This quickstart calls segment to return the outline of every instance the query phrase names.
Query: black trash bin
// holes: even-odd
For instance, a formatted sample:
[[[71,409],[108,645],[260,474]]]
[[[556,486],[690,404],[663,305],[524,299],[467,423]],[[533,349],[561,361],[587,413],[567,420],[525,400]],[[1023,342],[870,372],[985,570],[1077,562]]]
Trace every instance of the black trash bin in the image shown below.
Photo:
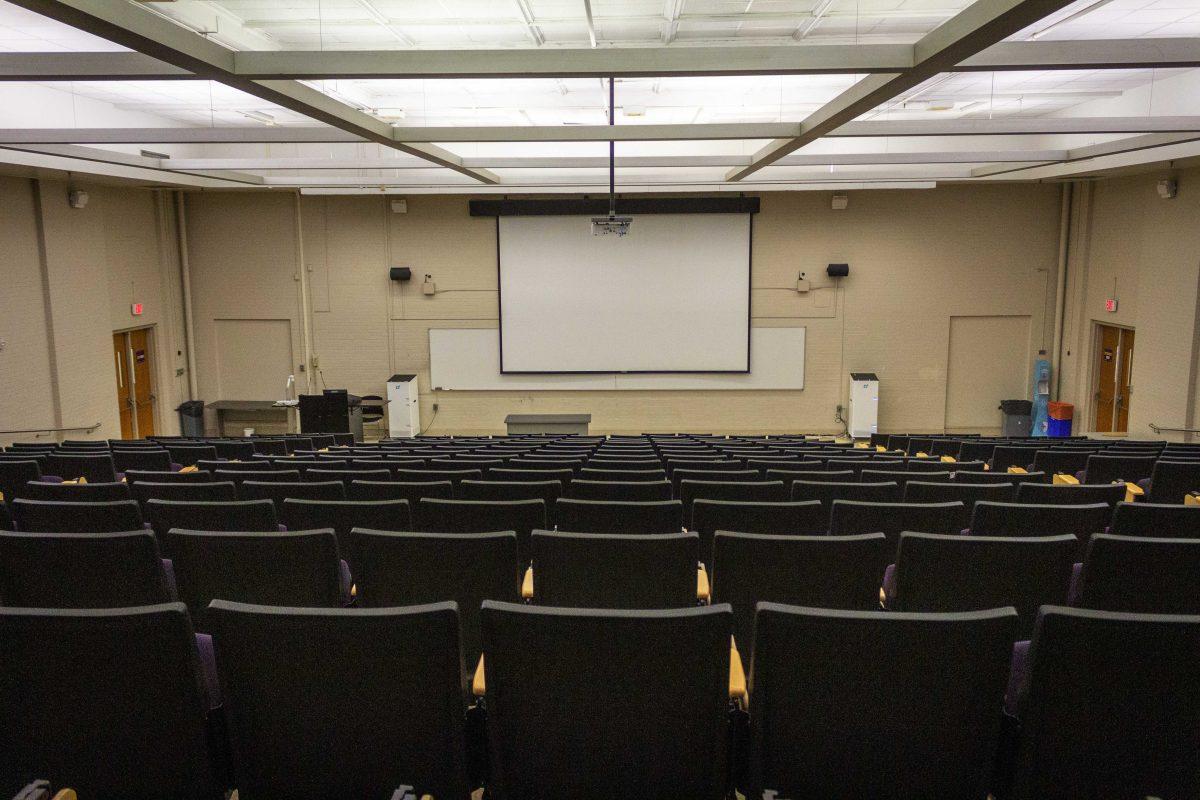
[[[180,432],[183,437],[204,437],[204,422],[203,415],[205,403],[201,400],[190,400],[182,403],[177,409],[180,419]]]
[[[1001,435],[1007,437],[1025,437],[1031,435],[1032,419],[1032,402],[1028,400],[1016,399],[1009,399],[1000,401],[999,409],[1002,413]]]

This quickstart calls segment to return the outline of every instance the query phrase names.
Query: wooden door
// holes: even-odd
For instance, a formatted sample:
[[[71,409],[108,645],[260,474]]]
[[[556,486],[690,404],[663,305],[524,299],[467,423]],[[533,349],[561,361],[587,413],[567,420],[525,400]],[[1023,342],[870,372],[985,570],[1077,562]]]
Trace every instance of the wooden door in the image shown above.
[[[154,400],[150,340],[150,333],[147,328],[129,332],[129,349],[131,356],[132,388],[136,413],[136,433],[139,438],[145,438],[154,435]]]
[[[1117,377],[1116,422],[1115,430],[1122,432],[1128,432],[1129,400],[1130,402],[1132,363],[1135,331],[1127,329],[1121,329],[1119,373]]]
[[[1095,371],[1096,379],[1094,432],[1125,432],[1128,428],[1128,419],[1134,331],[1114,326],[1098,325]]]
[[[134,437],[133,424],[133,402],[132,388],[129,376],[129,351],[126,333],[113,334],[113,356],[117,382],[117,399],[120,418],[121,438],[129,439]]]

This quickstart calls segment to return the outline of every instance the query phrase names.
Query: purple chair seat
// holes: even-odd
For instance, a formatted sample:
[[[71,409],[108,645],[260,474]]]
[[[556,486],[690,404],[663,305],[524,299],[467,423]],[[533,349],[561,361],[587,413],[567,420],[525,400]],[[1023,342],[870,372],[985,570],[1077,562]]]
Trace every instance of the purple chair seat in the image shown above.
[[[1014,642],[1012,653],[1009,682],[1006,690],[1004,702],[1005,711],[1011,716],[1016,717],[1019,697],[1024,688],[1028,678],[1030,639]]]

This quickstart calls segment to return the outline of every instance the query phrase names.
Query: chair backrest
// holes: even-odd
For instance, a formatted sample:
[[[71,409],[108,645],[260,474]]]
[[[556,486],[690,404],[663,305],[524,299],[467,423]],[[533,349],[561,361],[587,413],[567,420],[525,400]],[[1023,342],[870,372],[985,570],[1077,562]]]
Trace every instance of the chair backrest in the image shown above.
[[[291,471],[299,473],[299,469],[295,467],[289,467],[287,459],[278,458],[273,460],[265,458],[254,458],[249,460],[233,462],[221,459],[213,460],[201,460],[197,462],[198,469],[213,472],[217,470],[227,470],[241,473],[248,472],[270,472]]]
[[[556,469],[494,468],[489,471],[489,479],[495,481],[534,481],[557,480],[565,484],[575,476],[575,472],[571,469]]]
[[[119,482],[73,484],[32,481],[25,489],[21,496],[31,499],[70,502],[104,502],[131,499],[130,487],[125,483]]]
[[[246,797],[392,797],[402,786],[431,796],[467,800],[471,788],[467,779],[464,693],[456,608],[452,602],[385,610],[284,608],[216,601],[211,611],[238,793]]]
[[[182,444],[166,443],[165,447],[169,453],[172,461],[184,467],[193,466],[201,459],[216,459],[218,455],[217,450],[212,444]]]
[[[998,445],[994,448],[991,458],[991,471],[1003,473],[1007,471],[1009,467],[1017,467],[1028,469],[1032,464],[1038,449],[1038,445]]]
[[[125,481],[132,486],[138,482],[169,483],[213,483],[216,479],[211,471],[201,470],[194,472],[179,472],[155,470],[129,470],[124,473]]]
[[[1020,616],[1020,632],[1025,639],[1032,629],[1038,607],[1044,604],[1064,602],[1067,598],[1073,566],[1079,549],[1078,539],[1074,535],[1006,537],[941,535],[905,532],[901,534],[896,563],[895,591],[888,606],[897,611],[930,612],[972,611],[1008,606],[1015,608]]]
[[[984,484],[957,482],[930,482],[912,481],[905,488],[903,499],[907,502],[962,502],[970,515],[976,502],[982,500],[1005,502],[1011,501],[1015,496],[1016,487],[1013,483]]]
[[[208,604],[215,599],[283,606],[333,607],[341,604],[339,553],[336,537],[331,529],[281,533],[173,530],[163,538],[163,545],[173,562],[180,601],[186,604],[198,629],[208,631]]]
[[[132,500],[89,502],[44,501],[19,498],[12,503],[13,519],[19,530],[30,532],[118,532],[142,529],[142,515],[137,503]]]
[[[978,460],[991,461],[996,446],[996,442],[974,441],[964,441],[960,444],[959,453],[957,457],[959,461],[969,461]]]
[[[1145,499],[1152,503],[1183,503],[1186,496],[1192,492],[1200,491],[1200,461],[1176,461],[1160,460],[1155,464],[1151,477],[1150,487]]]
[[[1200,573],[1200,538],[1168,538],[1130,537],[1097,533],[1090,539],[1079,579],[1077,606],[1105,611],[1165,614],[1200,614],[1200,593],[1196,589],[1197,577]]]
[[[697,560],[699,541],[698,535],[685,533],[640,535],[535,532],[531,538],[534,575],[534,601],[540,605],[563,607],[644,609],[694,607],[697,601]]]
[[[302,482],[244,481],[238,489],[240,498],[246,500],[268,499],[274,503],[278,514],[282,514],[284,500],[288,498],[310,500],[346,500],[346,486],[340,481],[325,481],[321,482],[309,481]]]
[[[178,798],[220,800],[224,789],[215,778],[207,728],[208,701],[203,690],[194,632],[184,605],[175,603],[131,608],[99,610],[0,608],[0,720],[0,786],[14,790],[37,777],[52,776],[55,783],[74,788],[80,797],[113,800],[120,798]]]
[[[213,472],[213,478],[218,481],[227,481],[232,482],[239,486],[246,481],[254,481],[261,482],[268,481],[292,483],[301,481],[301,474],[299,470],[256,470],[250,471],[226,469],[218,469]],[[231,466],[241,466],[235,464]]]
[[[1027,483],[1045,484],[1047,477],[1045,473],[1039,472],[1012,473],[984,471],[955,471],[952,481],[959,483],[982,484],[1011,484],[1018,486]]]
[[[681,532],[683,526],[682,503],[678,500],[636,502],[602,501],[560,498],[556,506],[558,530],[589,533],[646,534]]]
[[[268,500],[246,501],[179,501],[154,499],[146,502],[147,516],[153,530],[160,538],[173,528],[207,531],[235,531],[274,532],[278,530],[278,518],[273,504]]]
[[[211,443],[215,450],[218,458],[242,461],[251,459],[256,455],[255,443],[250,440],[216,440]]]
[[[516,532],[518,539],[518,553],[522,563],[529,563],[529,539],[533,530],[546,527],[547,514],[544,502],[538,499],[522,500],[470,500],[423,498],[418,504],[414,514],[415,528],[420,531],[439,533],[479,533],[503,531]]]
[[[1156,456],[1137,456],[1094,454],[1088,457],[1088,464],[1082,482],[1087,483],[1136,482],[1144,478],[1151,477],[1156,460]]]
[[[895,482],[903,488],[909,481],[949,481],[952,474],[949,470],[925,471],[901,470],[878,468],[880,469],[865,469],[861,471],[860,476],[861,481],[870,483],[889,482]]]
[[[834,502],[830,515],[829,533],[836,536],[846,536],[882,532],[887,537],[889,553],[894,554],[902,531],[948,534],[957,534],[967,525],[966,507],[959,501],[937,503],[873,502],[839,500]]]
[[[0,605],[31,608],[111,608],[157,604],[172,601],[156,540],[152,533],[144,530],[114,533],[0,533]]]
[[[20,461],[0,461],[0,490],[6,503],[10,503],[18,497],[24,496],[29,482],[38,481],[42,474],[39,462],[35,460],[24,460]]]
[[[971,533],[976,535],[997,536],[1047,536],[1071,533],[1082,543],[1086,543],[1091,534],[1105,531],[1112,517],[1112,511],[1106,503],[1099,503],[1075,506],[1049,504],[1043,505],[981,501],[975,504],[970,526]]]
[[[349,556],[355,566],[356,602],[359,607],[386,607],[416,605],[452,600],[457,604],[465,664],[473,670],[481,651],[479,624],[481,603],[487,599],[520,603],[520,586],[523,570],[519,564],[516,534],[509,532],[464,534],[398,533],[357,528],[351,531]]]
[[[132,495],[143,507],[152,499],[186,501],[230,502],[237,500],[237,488],[232,482],[182,482],[156,483],[144,481],[139,481],[128,485]]]
[[[781,481],[739,481],[729,482],[714,480],[699,480],[685,479],[680,482],[678,495],[683,505],[685,524],[690,528],[694,527],[694,501],[699,500],[723,500],[747,502],[784,502],[789,500],[789,488]]]
[[[1028,654],[1027,677],[1016,702],[1022,731],[1011,795],[1015,800],[1074,800],[1078,798],[1180,798],[1200,796],[1200,684],[1195,679],[1196,662],[1200,657],[1200,616],[1113,613],[1051,606],[1042,609]]]
[[[1127,536],[1200,538],[1200,506],[1189,506],[1172,504],[1138,503],[1117,503],[1113,516],[1110,532],[1116,535]]]
[[[718,530],[736,532],[791,536],[825,534],[828,524],[828,510],[818,501],[754,502],[698,499],[693,501],[691,529],[700,535],[700,557],[707,567],[712,567],[714,533]]]
[[[106,451],[100,454],[55,452],[48,455],[42,473],[59,476],[65,480],[72,480],[84,477],[88,483],[100,483],[115,482],[117,478],[111,454]]]
[[[1052,476],[1056,474],[1067,474],[1073,476],[1077,473],[1086,469],[1089,456],[1096,451],[1057,448],[1045,450],[1037,450],[1032,461],[1032,469]]]
[[[456,486],[464,480],[483,480],[483,472],[479,469],[445,469],[441,470],[427,469],[394,469],[392,480],[417,482],[448,481]]]
[[[609,481],[587,480],[575,478],[565,485],[562,497],[577,499],[639,502],[671,499],[673,495],[672,484],[667,481]]]
[[[752,653],[755,610],[761,601],[816,607],[866,610],[878,609],[880,583],[886,564],[894,552],[888,549],[886,538],[881,532],[854,536],[780,536],[720,531],[716,536],[713,557],[712,602],[729,603],[733,608],[734,634],[739,650],[748,661]]]
[[[802,500],[820,500],[827,509],[831,509],[834,502],[840,500],[871,502],[894,502],[902,499],[903,489],[896,482],[878,482],[866,483],[844,482],[822,482],[794,481],[791,485],[791,499],[795,501]]]
[[[115,471],[123,473],[130,469],[147,470],[170,470],[172,463],[169,451],[165,449],[114,449],[111,454]]]
[[[1061,484],[1021,483],[1017,488],[1016,501],[1021,503],[1079,505],[1098,503],[1105,503],[1111,507],[1124,500],[1127,491],[1124,484]]]
[[[486,662],[490,790],[497,797],[642,797],[662,789],[670,796],[692,800],[722,800],[728,781],[728,682],[731,612],[728,606],[646,611],[545,608],[487,601],[483,606],[483,639]]]
[[[412,530],[413,522],[411,508],[406,500],[368,501],[344,500],[316,500],[287,498],[282,503],[281,522],[290,530],[311,530],[321,528],[330,528],[336,532],[340,550],[344,553],[350,552],[349,533],[355,527],[384,531],[401,531]]]
[[[608,465],[592,466],[595,462],[589,461],[589,465],[581,469],[578,474],[579,478],[584,480],[625,482],[666,481],[667,477],[665,470],[660,467],[644,468],[646,469],[612,466]]]
[[[763,603],[758,610],[751,681],[748,798],[773,789],[779,797],[910,798],[982,798],[988,795],[1001,729],[1001,711],[1017,618],[1011,609],[945,614],[916,614],[814,609]]]
[[[323,482],[339,481],[347,486],[353,481],[390,481],[394,477],[392,471],[386,468],[382,469],[333,469],[313,468],[305,471],[302,476],[304,481],[313,482]]]
[[[354,480],[347,487],[348,500],[407,500],[412,509],[422,497],[441,498],[451,498],[454,494],[454,485],[448,481],[411,482],[401,481],[364,481]]]

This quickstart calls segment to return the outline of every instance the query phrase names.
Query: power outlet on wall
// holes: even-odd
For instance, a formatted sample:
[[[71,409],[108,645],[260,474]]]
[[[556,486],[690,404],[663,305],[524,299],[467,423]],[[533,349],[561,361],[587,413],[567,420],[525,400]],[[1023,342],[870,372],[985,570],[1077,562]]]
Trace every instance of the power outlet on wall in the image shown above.
[[[435,402],[435,403],[432,404],[432,411],[436,413],[439,409],[439,404]]]

